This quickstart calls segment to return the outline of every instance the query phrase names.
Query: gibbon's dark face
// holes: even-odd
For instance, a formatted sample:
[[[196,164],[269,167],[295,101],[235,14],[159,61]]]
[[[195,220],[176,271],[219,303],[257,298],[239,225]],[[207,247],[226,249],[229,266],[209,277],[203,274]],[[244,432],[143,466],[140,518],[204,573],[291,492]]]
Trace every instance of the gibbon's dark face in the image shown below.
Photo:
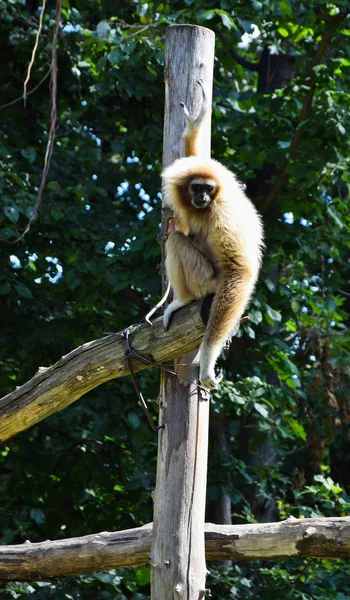
[[[215,181],[211,179],[199,178],[195,178],[190,181],[189,186],[189,191],[191,199],[191,203],[194,207],[198,209],[207,208],[212,201],[216,192],[217,187]]]

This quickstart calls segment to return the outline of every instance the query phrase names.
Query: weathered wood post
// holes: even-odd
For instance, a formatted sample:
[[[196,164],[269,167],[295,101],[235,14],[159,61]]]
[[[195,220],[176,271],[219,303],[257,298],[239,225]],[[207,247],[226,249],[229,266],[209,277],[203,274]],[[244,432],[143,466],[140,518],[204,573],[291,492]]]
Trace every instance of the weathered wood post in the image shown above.
[[[206,590],[206,573],[204,535],[204,527],[207,463],[209,402],[204,398],[196,384],[199,375],[197,362],[193,353],[176,359],[175,369],[181,373],[181,379],[166,373],[162,375],[161,384],[160,424],[166,425],[159,433],[157,476],[154,510],[154,521],[151,560],[152,567],[151,590],[152,600],[172,600],[177,599],[196,600],[204,597]],[[176,25],[168,28],[166,35],[165,84],[166,95],[165,109],[163,165],[167,166],[184,154],[182,135],[185,125],[183,111],[179,102],[185,102],[191,113],[196,116],[202,107],[202,93],[197,80],[202,80],[211,105],[214,55],[214,33],[206,28],[190,25]],[[202,157],[210,157],[210,132],[211,118],[209,114],[202,130],[201,153]],[[171,216],[169,209],[163,206],[162,228],[165,236]]]

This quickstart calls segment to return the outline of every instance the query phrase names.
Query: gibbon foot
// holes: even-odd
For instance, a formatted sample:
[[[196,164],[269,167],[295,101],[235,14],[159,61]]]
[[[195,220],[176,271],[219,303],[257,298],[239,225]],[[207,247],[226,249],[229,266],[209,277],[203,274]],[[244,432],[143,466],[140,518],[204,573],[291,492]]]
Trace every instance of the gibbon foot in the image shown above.
[[[163,320],[163,325],[165,332],[169,329],[173,315],[181,308],[187,304],[178,299],[175,299],[174,301],[169,304],[164,313]]]
[[[208,101],[204,87],[203,80],[197,80],[197,82],[200,86],[202,91],[203,96],[203,100],[201,109],[199,114],[197,118],[194,118],[190,113],[187,107],[184,102],[180,102],[180,106],[183,108],[185,118],[187,126],[191,129],[195,129],[200,125],[209,109],[208,105]]]
[[[216,391],[218,388],[219,384],[223,378],[223,375],[221,369],[218,376],[215,375],[215,370],[213,369],[214,370],[205,371],[201,372],[200,377],[201,384],[207,389],[212,391]]]

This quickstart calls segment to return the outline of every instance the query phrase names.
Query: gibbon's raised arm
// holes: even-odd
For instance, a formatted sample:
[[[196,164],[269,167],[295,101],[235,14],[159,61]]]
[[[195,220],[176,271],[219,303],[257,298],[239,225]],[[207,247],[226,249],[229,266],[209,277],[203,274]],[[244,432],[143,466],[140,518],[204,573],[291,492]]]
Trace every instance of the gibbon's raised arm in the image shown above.
[[[200,129],[200,127],[205,117],[209,110],[209,106],[207,96],[203,84],[202,80],[198,80],[198,84],[200,85],[202,91],[203,97],[201,110],[197,118],[195,119],[191,116],[185,104],[182,101],[180,104],[183,108],[186,121],[186,128],[183,135],[185,150],[185,157],[194,156],[198,156],[198,136]]]
[[[201,298],[211,293],[215,294],[205,335],[200,348],[200,377],[202,385],[209,389],[216,388],[218,381],[215,376],[215,363],[225,342],[237,331],[240,319],[250,300],[259,272],[263,239],[261,219],[251,202],[245,195],[233,173],[215,160],[197,157],[197,140],[201,125],[208,110],[207,100],[203,85],[200,81],[203,94],[203,106],[196,120],[191,117],[185,105],[183,105],[186,121],[184,136],[186,157],[176,161],[162,172],[164,201],[173,208],[176,216],[177,230],[170,233],[166,245],[166,269],[175,297],[164,313],[164,327],[168,329],[174,312],[195,299]]]

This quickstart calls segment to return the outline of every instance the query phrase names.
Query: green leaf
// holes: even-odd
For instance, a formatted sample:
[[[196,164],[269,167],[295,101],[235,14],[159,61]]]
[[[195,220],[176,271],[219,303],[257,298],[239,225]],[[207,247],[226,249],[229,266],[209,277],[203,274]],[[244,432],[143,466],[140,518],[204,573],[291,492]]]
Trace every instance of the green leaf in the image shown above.
[[[106,40],[109,36],[111,28],[108,22],[106,21],[102,21],[100,22],[99,22],[96,28],[97,33],[100,40],[102,41]]]
[[[204,12],[203,17],[206,20],[210,20],[214,18],[215,16],[219,16],[221,18],[222,22],[222,23],[226,28],[231,29],[238,30],[237,26],[235,22],[232,18],[225,10],[219,9],[211,9],[213,10],[208,10]]]
[[[8,174],[7,172],[7,177],[8,177],[14,180],[20,187],[24,187],[24,183],[22,180],[17,174],[13,172],[9,172]]]
[[[269,277],[265,277],[265,280],[264,280],[267,287],[271,292],[274,292],[276,290],[276,286],[274,282]]]
[[[279,6],[280,10],[283,14],[287,16],[292,17],[293,14],[291,6],[288,0],[281,0]]]
[[[245,330],[248,335],[251,339],[255,339],[256,336],[255,333],[254,329],[250,328],[252,327],[246,326],[245,325]]]
[[[295,314],[299,313],[300,307],[300,306],[299,302],[293,300],[290,304],[292,310]]]
[[[114,491],[121,492],[125,492],[125,487],[121,485],[115,485],[113,488]]]
[[[42,510],[38,509],[35,508],[30,511],[30,516],[38,525],[42,525],[45,521],[45,514]]]
[[[268,305],[266,305],[266,313],[267,319],[272,325],[275,321],[280,322],[282,318],[280,313],[273,309]]]
[[[108,59],[110,63],[114,66],[121,62],[124,58],[124,54],[120,49],[114,48],[108,55]]]
[[[105,56],[103,56],[97,61],[96,66],[96,71],[99,73],[105,69],[107,65],[107,57]]]
[[[249,314],[251,322],[257,325],[262,322],[263,318],[261,311],[257,310],[252,310],[248,312],[250,313]]]
[[[293,432],[295,436],[300,438],[304,441],[306,441],[307,437],[306,431],[305,430],[302,424],[299,423],[296,419],[290,418],[286,418],[286,420],[289,426]]]
[[[148,585],[150,582],[150,569],[147,567],[142,567],[138,569],[137,569],[135,573],[136,580],[139,586],[142,587]]]
[[[36,151],[35,149],[31,147],[28,147],[21,150],[21,155],[25,158],[31,163],[32,163],[35,161],[36,157]]]
[[[327,205],[327,212],[334,220],[340,228],[343,228],[343,223],[340,218],[339,215],[335,209],[329,205]]]
[[[9,293],[11,288],[10,289],[10,285],[7,283],[3,283],[1,284],[0,285],[0,295],[5,295]]]
[[[289,378],[285,379],[285,384],[286,382],[287,386],[293,389],[301,388],[300,387],[301,385],[298,377],[292,377],[294,378],[288,377]]]
[[[122,278],[120,278],[114,286],[113,288],[113,292],[115,292],[123,290],[128,285],[129,281]]]
[[[346,133],[346,130],[344,126],[339,122],[337,124],[337,128],[339,132],[343,135],[347,134]]]
[[[265,406],[263,404],[256,402],[254,402],[254,406],[255,410],[265,418],[269,417],[269,413]]]
[[[233,28],[234,24],[231,18],[225,13],[224,13],[221,15],[222,23],[226,28],[231,29]]]
[[[5,206],[3,209],[3,211],[7,218],[12,222],[17,222],[19,218],[19,212],[15,207],[9,206]]]
[[[79,284],[81,280],[79,276],[78,276],[76,272],[71,270],[66,273],[66,283],[68,288],[72,290],[74,290]]]
[[[120,138],[118,139],[116,139],[111,142],[111,148],[114,153],[119,154],[124,152],[125,148],[125,144],[124,139]]]
[[[74,7],[72,7],[71,10],[72,17],[76,20],[81,20],[82,18],[80,12]]]
[[[296,36],[294,39],[295,43],[297,43],[301,41],[306,38],[309,34],[309,29],[301,26],[300,27]]]
[[[133,412],[129,412],[127,416],[128,421],[132,426],[132,427],[136,429],[139,428],[141,423],[140,418],[137,414]]]
[[[289,33],[287,29],[283,27],[279,27],[278,29],[278,33],[279,32],[281,36],[285,38],[289,36]]]
[[[32,292],[27,287],[22,284],[16,284],[14,287],[19,295],[26,298],[32,298]]]
[[[61,190],[60,185],[58,181],[51,181],[46,184],[46,189],[52,190],[57,192]]]

